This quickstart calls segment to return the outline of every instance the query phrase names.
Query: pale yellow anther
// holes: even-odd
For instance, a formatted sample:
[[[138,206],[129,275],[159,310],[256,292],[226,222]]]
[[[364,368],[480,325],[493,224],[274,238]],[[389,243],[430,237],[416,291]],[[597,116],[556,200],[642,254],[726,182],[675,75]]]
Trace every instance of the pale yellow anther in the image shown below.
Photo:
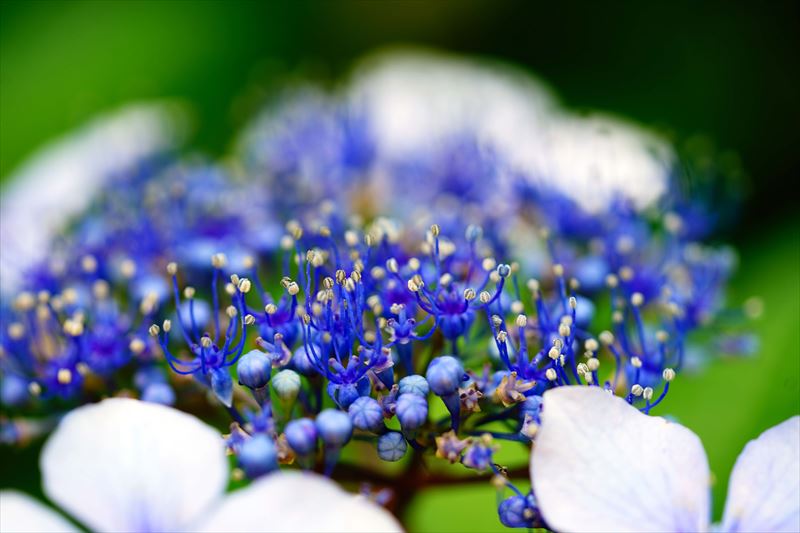
[[[652,399],[654,392],[653,388],[649,387],[645,387],[642,394],[644,399],[648,401]]]
[[[633,279],[634,275],[634,271],[631,267],[627,266],[622,266],[619,271],[619,278],[625,281],[629,281]]]
[[[552,368],[547,369],[547,370],[545,374],[546,378],[550,381],[556,381],[558,377],[557,374],[556,370]]]
[[[562,277],[564,274],[564,269],[563,265],[559,264],[554,264],[552,268],[554,276],[558,277]]]
[[[18,340],[22,338],[25,333],[25,329],[22,323],[16,322],[12,322],[14,323],[9,324],[7,331],[9,336],[12,340]]]
[[[171,329],[171,322],[169,319],[165,319],[162,324],[162,328],[165,333],[169,333]]]
[[[495,259],[491,257],[486,257],[488,258],[484,258],[482,262],[482,269],[488,272],[492,271],[496,268],[497,264]]]
[[[211,263],[213,267],[217,269],[221,269],[225,267],[227,263],[227,259],[224,253],[217,253],[211,256]]]
[[[569,298],[569,307],[574,310],[577,308],[577,300],[574,296]]]
[[[593,338],[590,338],[586,340],[585,345],[586,350],[592,352],[596,352],[599,348],[599,344],[597,340]]]
[[[148,331],[151,336],[155,337],[159,335],[160,331],[160,327],[156,324],[152,324],[149,328]]]
[[[452,283],[453,279],[452,275],[450,273],[446,273],[441,276],[439,280],[439,284],[443,286],[448,286]]]
[[[560,350],[554,346],[549,349],[548,353],[548,357],[553,360],[557,360],[559,358],[560,354]]]
[[[247,278],[241,278],[238,284],[238,287],[239,291],[245,294],[249,292],[251,289],[252,285],[251,281]]]
[[[344,289],[348,292],[354,292],[356,288],[356,285],[352,278],[347,278],[344,283],[343,285]],[[411,283],[411,281],[408,282]]]
[[[635,356],[633,357],[632,357],[630,361],[631,365],[635,368],[641,368],[642,366],[642,362],[640,358]]]
[[[386,261],[386,267],[389,272],[393,273],[397,273],[399,270],[399,266],[397,261],[395,258],[391,258]]]
[[[167,265],[166,269],[168,274],[173,276],[177,273],[178,267],[177,263],[173,262],[169,262]]]
[[[479,296],[479,299],[481,303],[486,304],[491,301],[491,295],[490,293],[486,291],[482,291]]]
[[[438,224],[434,224],[430,226],[430,231],[433,237],[438,237],[440,234],[440,228]]]
[[[72,380],[72,370],[65,368],[60,368],[57,373],[57,380],[59,384],[64,385],[68,385]]]
[[[516,323],[517,327],[521,328],[525,328],[527,325],[527,318],[528,317],[523,314],[519,314],[516,319]]]
[[[416,272],[420,269],[421,265],[421,264],[418,258],[414,257],[413,257],[408,260],[408,266],[411,270]]]
[[[631,388],[631,392],[634,396],[638,397],[642,395],[644,390],[642,386],[638,384],[634,384]]]
[[[186,299],[191,299],[195,297],[196,292],[194,288],[190,286],[188,286],[184,289],[183,294]]]
[[[502,318],[498,315],[492,315],[491,318],[493,324],[497,329],[501,325],[503,321]]]
[[[614,343],[614,335],[609,331],[602,331],[598,337],[601,343],[608,346]]]
[[[210,348],[212,345],[212,340],[211,338],[207,336],[203,336],[202,338],[201,336],[200,342],[201,346],[205,348]]]
[[[292,249],[294,245],[294,241],[291,236],[287,235],[285,235],[281,237],[279,245],[282,250],[287,251]]]
[[[344,235],[345,240],[346,244],[350,247],[356,247],[359,241],[358,235],[355,231],[351,230],[347,230]]]
[[[255,317],[253,316],[254,315],[248,314],[244,317],[244,323],[247,325],[251,325],[255,323]]]
[[[597,371],[600,365],[600,362],[598,358],[592,357],[587,360],[586,364],[588,368],[591,372]]]
[[[123,277],[130,279],[135,275],[136,271],[136,264],[133,260],[129,259],[124,259],[120,264],[119,270]]]
[[[666,331],[662,330],[658,330],[656,333],[656,340],[660,343],[666,343],[669,338],[669,334]]]
[[[539,281],[533,278],[528,280],[526,284],[528,288],[530,291],[535,293],[539,291],[540,287]]]
[[[558,331],[560,336],[565,337],[569,337],[571,332],[571,328],[567,325],[563,323],[559,325]]]
[[[38,396],[42,393],[42,389],[39,383],[35,382],[30,382],[28,385],[28,389],[29,393],[33,396]]]
[[[507,339],[507,332],[505,331],[499,331],[496,337],[497,341],[501,343],[505,343]]]
[[[93,294],[95,298],[99,300],[106,299],[109,295],[110,291],[110,287],[108,283],[104,280],[97,280],[93,283],[92,290]]]
[[[638,292],[634,292],[631,296],[631,304],[635,307],[640,307],[644,302],[644,296],[642,293]]]
[[[84,272],[89,273],[94,273],[97,269],[98,265],[95,257],[91,255],[86,255],[81,258],[81,267]]]
[[[470,301],[475,299],[476,297],[476,291],[472,288],[468,288],[464,290],[464,296],[465,300]]]
[[[231,305],[226,308],[226,314],[229,318],[233,318],[237,316],[238,312],[237,308],[235,306]]]
[[[146,346],[143,340],[137,338],[133,338],[129,344],[129,349],[133,354],[137,355],[143,352]]]
[[[671,368],[665,368],[662,374],[663,379],[667,382],[671,382],[676,376],[676,375],[675,371]]]
[[[516,300],[511,303],[510,309],[512,313],[517,314],[522,314],[524,311],[524,306],[522,302],[518,300]]]

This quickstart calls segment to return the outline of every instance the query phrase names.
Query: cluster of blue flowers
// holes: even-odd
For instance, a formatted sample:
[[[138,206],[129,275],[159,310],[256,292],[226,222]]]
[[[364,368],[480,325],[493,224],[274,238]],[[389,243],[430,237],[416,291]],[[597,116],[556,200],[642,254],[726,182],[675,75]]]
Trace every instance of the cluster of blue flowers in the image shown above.
[[[254,136],[237,171],[201,162],[146,161],[115,179],[87,213],[76,219],[45,262],[27,270],[18,294],[3,299],[0,350],[3,441],[20,443],[48,424],[32,424],[107,395],[127,395],[188,408],[208,391],[232,417],[228,445],[244,476],[253,479],[288,464],[335,475],[342,448],[354,440],[370,442],[381,460],[393,462],[424,452],[483,473],[514,493],[499,504],[499,519],[509,527],[541,526],[534,495],[517,490],[494,459],[499,439],[527,444],[537,436],[542,393],[549,388],[577,384],[601,387],[649,413],[661,403],[707,327],[723,315],[725,284],[735,262],[730,251],[702,245],[711,223],[698,206],[669,194],[658,206],[642,213],[622,197],[595,214],[553,188],[531,185],[467,132],[405,161],[382,161],[372,141],[368,118],[337,106],[293,106],[283,126]],[[520,231],[531,244],[513,245]]]

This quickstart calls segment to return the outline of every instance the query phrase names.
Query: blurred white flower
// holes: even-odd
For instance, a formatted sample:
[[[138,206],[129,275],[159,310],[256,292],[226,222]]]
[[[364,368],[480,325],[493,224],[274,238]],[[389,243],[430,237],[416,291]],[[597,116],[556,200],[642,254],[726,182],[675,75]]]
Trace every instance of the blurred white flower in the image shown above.
[[[159,531],[400,531],[400,526],[389,512],[363,497],[348,494],[327,478],[311,473],[275,473],[227,496],[224,492],[228,482],[228,465],[221,435],[195,418],[172,408],[128,399],[109,399],[97,404],[81,407],[66,416],[45,446],[40,460],[44,492],[53,502],[92,530],[128,532]],[[2,506],[2,531],[69,531],[75,529],[56,513],[29,497],[16,492],[3,491],[0,495]]]
[[[551,528],[561,531],[709,531],[711,513],[710,490],[711,477],[706,456],[699,438],[685,427],[658,417],[646,416],[623,400],[596,387],[557,387],[545,393],[541,426],[537,434],[531,460],[533,491],[544,519]],[[727,532],[800,531],[800,416],[796,416],[762,433],[759,438],[747,444],[737,461],[732,474],[721,529]]]
[[[551,92],[537,80],[522,71],[502,64],[429,52],[400,51],[383,53],[367,59],[354,75],[348,95],[351,106],[365,110],[374,129],[379,151],[388,158],[403,158],[436,145],[455,135],[473,134],[481,144],[492,149],[534,186],[549,188],[566,195],[589,213],[602,213],[616,196],[631,201],[638,210],[645,209],[659,199],[666,190],[674,158],[670,145],[657,135],[630,122],[604,115],[579,116],[561,107]]]
[[[178,145],[185,135],[186,119],[180,106],[164,103],[133,104],[93,120],[81,128],[53,142],[39,151],[12,175],[3,189],[0,199],[0,291],[5,292],[14,289],[22,270],[47,256],[52,238],[63,229],[70,217],[84,211],[96,194],[113,176],[126,170],[147,157],[164,152]]]

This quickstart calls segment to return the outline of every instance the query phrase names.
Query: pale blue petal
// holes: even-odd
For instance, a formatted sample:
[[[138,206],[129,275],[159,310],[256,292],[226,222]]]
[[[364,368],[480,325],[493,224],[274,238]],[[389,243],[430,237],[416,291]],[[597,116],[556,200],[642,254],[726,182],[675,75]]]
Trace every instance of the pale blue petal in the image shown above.
[[[731,475],[727,500],[721,529],[730,532],[800,532],[800,416],[796,416],[762,433],[757,439],[748,443],[738,458]]]
[[[551,528],[560,531],[704,531],[708,529],[710,513],[710,474],[704,450],[698,437],[686,428],[661,418],[644,415],[625,401],[597,387],[557,387],[544,394],[542,422],[534,443],[531,464],[533,489],[544,519]]]

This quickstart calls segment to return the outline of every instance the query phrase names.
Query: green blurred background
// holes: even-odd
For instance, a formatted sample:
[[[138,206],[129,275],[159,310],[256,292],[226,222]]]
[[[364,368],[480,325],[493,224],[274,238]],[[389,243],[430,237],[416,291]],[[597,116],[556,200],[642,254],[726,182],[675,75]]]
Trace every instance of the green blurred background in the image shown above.
[[[680,377],[664,409],[701,435],[717,480],[713,488],[716,517],[721,514],[729,473],[742,446],[765,429],[800,411],[800,226],[795,189],[800,158],[796,145],[798,113],[798,2],[737,4],[730,2],[579,2],[566,6],[495,1],[421,2],[220,2],[208,1],[20,2],[0,1],[0,180],[4,180],[38,147],[98,114],[134,100],[170,98],[187,102],[195,112],[195,133],[190,144],[214,155],[224,154],[234,133],[284,80],[310,78],[327,84],[341,78],[355,59],[379,47],[396,44],[414,44],[503,59],[528,69],[548,82],[570,107],[607,110],[673,132],[681,138],[704,133],[720,147],[738,152],[751,178],[750,193],[738,223],[724,235],[741,250],[741,267],[732,287],[731,302],[740,302],[753,294],[764,298],[766,313],[753,327],[761,336],[761,349],[754,359],[716,361],[699,377]],[[476,531],[503,530],[496,519],[494,490],[487,484],[422,492],[412,506],[407,526],[414,531]]]

